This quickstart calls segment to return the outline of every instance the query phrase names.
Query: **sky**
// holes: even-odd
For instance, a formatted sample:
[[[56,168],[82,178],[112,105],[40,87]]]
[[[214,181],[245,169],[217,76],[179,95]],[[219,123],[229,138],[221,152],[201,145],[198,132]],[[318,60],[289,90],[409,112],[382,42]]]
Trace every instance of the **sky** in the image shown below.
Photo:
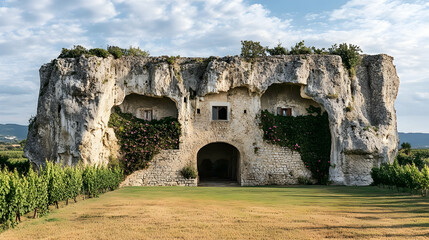
[[[287,48],[304,39],[306,45],[329,48],[334,43],[349,43],[359,45],[366,54],[384,53],[393,56],[400,80],[399,93],[395,104],[398,118],[398,132],[429,132],[429,1],[415,0],[243,0],[47,0],[0,0],[0,123],[28,124],[28,119],[36,114],[39,85],[38,70],[42,64],[47,63],[58,56],[62,48],[70,48],[75,45],[82,45],[88,48],[104,48],[108,45],[116,45],[124,48],[136,46],[149,51],[152,56],[167,55],[196,56],[205,57],[212,56],[239,55],[241,48],[241,40],[259,41],[264,46],[274,46],[280,43]]]

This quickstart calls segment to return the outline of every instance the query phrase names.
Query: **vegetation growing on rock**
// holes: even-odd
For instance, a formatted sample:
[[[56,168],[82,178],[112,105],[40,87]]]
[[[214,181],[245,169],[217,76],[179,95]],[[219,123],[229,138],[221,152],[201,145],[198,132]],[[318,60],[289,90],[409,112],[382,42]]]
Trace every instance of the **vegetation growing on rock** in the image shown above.
[[[250,58],[252,58],[266,56],[266,52],[265,54],[266,49],[259,43],[261,42],[249,41],[244,40],[246,41],[241,41],[242,48],[241,49],[241,57]]]
[[[291,51],[288,53],[291,55],[308,54],[313,54],[312,48],[310,47],[305,46],[304,41],[304,40],[301,41],[295,44],[295,46],[291,47]]]
[[[288,55],[289,53],[289,51],[279,43],[276,47],[272,48],[268,48],[267,46],[266,50],[271,56],[280,55]]]
[[[339,55],[341,58],[344,66],[349,72],[349,76],[353,77],[356,72],[356,66],[360,63],[361,59],[360,54],[362,51],[359,46],[345,43],[337,44],[332,45],[327,51],[325,48],[317,48],[313,46],[306,46],[304,40],[302,40],[291,47],[290,52],[287,48],[282,47],[280,42],[275,48],[263,47],[260,42],[248,41],[241,41],[242,46],[241,53],[241,57],[252,58],[266,56],[266,52],[272,56],[277,55],[289,55],[312,54],[324,54]]]
[[[120,166],[124,169],[125,174],[129,174],[137,170],[146,168],[149,164],[155,154],[159,153],[162,149],[177,149],[179,146],[179,139],[181,132],[180,124],[176,118],[170,117],[158,120],[147,121],[133,117],[132,114],[122,113],[119,108],[115,108],[115,112],[110,115],[109,126],[113,128],[118,139],[121,149]]]
[[[75,58],[79,57],[83,55],[88,56],[95,56],[105,58],[109,57],[111,54],[115,58],[120,58],[123,56],[141,56],[145,57],[149,56],[149,51],[142,50],[138,47],[132,47],[132,45],[129,49],[125,49],[115,46],[107,46],[107,50],[100,48],[89,49],[89,50],[84,47],[80,45],[75,45],[72,49],[63,48],[61,54],[57,58]]]
[[[310,106],[307,110],[311,115],[292,117],[294,116],[285,116],[275,115],[267,111],[263,111],[260,116],[261,120],[261,126],[264,132],[264,140],[277,145],[290,148],[293,151],[298,151],[300,154],[306,168],[312,172],[312,177],[317,180],[319,184],[326,184],[329,176],[330,158],[331,135],[330,134],[328,116],[326,112],[322,114],[320,108]]]
[[[187,179],[197,178],[198,175],[197,172],[194,167],[190,166],[185,166],[180,172],[183,177]]]
[[[356,66],[361,62],[361,58],[359,53],[363,52],[362,51],[359,46],[351,44],[350,44],[343,43],[338,45],[334,44],[330,49],[329,47],[329,52],[330,54],[337,55],[341,56],[344,67],[349,70],[349,75],[353,77],[356,73]]]

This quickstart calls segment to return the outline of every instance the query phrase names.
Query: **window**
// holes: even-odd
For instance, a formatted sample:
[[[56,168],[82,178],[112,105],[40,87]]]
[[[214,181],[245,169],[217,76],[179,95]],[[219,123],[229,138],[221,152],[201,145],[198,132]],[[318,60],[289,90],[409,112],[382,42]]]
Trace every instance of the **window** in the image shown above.
[[[284,108],[278,107],[277,110],[277,115],[286,116],[292,116],[292,108]]]
[[[228,107],[226,106],[212,106],[212,120],[228,120]]]
[[[144,110],[143,114],[143,118],[144,120],[151,121],[153,117],[153,112],[150,108],[150,110]]]
[[[230,103],[228,102],[210,102],[211,114],[211,119],[209,120],[216,121],[229,121],[230,119]]]
[[[200,109],[198,107],[197,112],[197,114],[200,114]]]

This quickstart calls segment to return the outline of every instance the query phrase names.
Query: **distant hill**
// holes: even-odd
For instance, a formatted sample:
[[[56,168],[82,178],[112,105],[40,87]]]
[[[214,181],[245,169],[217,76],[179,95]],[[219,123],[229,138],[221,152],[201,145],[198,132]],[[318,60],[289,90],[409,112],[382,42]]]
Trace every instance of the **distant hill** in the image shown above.
[[[12,124],[0,124],[0,142],[16,142],[27,138],[28,126],[24,125]],[[399,132],[400,144],[404,142],[409,142],[413,148],[429,148],[429,133],[405,133]]]
[[[26,139],[28,131],[28,126],[15,124],[0,124],[0,142],[8,142],[19,141],[25,139]]]
[[[404,142],[407,142],[411,144],[412,148],[429,148],[429,133],[403,133],[399,132],[400,144]]]

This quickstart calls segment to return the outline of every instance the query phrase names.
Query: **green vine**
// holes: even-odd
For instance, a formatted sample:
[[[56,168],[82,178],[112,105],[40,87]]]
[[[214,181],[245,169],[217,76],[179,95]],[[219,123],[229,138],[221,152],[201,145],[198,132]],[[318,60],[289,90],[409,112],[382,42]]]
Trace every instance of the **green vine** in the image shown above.
[[[124,169],[125,174],[129,174],[137,170],[146,168],[148,166],[154,155],[165,149],[178,149],[179,145],[179,139],[181,132],[180,124],[175,118],[169,117],[159,120],[147,121],[133,117],[131,114],[121,112],[119,108],[116,108],[114,113],[111,114],[108,126],[113,128],[118,139],[121,149],[121,158],[119,159],[121,167]]]
[[[261,112],[261,127],[264,132],[264,140],[277,145],[290,148],[293,151],[300,152],[301,158],[305,165],[312,173],[313,178],[317,180],[319,184],[326,184],[329,177],[331,138],[330,134],[328,116],[326,112],[322,114],[320,108],[311,106],[306,110],[311,114],[306,116],[299,116],[295,117],[291,116],[277,116],[271,113],[266,110]]]

